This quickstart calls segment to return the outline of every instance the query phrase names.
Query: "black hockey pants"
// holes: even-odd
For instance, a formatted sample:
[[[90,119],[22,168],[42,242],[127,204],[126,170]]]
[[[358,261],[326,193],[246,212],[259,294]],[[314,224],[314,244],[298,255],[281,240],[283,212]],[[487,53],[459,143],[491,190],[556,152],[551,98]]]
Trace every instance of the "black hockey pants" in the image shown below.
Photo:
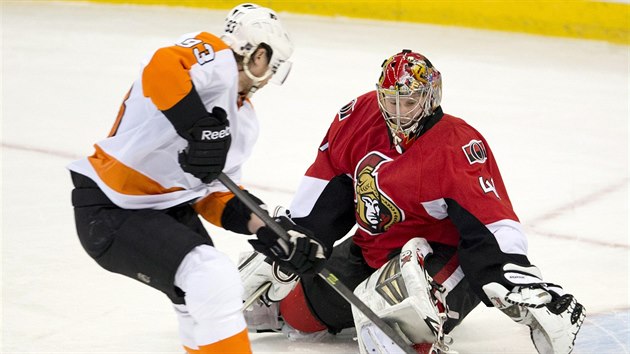
[[[138,210],[123,209],[113,204],[92,180],[80,174],[70,172],[75,188],[72,192],[72,203],[74,207],[76,227],[80,242],[84,249],[100,266],[109,271],[121,274],[141,282],[165,293],[173,303],[184,304],[184,293],[174,285],[175,274],[183,258],[194,248],[202,244],[212,245],[212,241],[192,207],[187,204],[163,210],[142,209]]]

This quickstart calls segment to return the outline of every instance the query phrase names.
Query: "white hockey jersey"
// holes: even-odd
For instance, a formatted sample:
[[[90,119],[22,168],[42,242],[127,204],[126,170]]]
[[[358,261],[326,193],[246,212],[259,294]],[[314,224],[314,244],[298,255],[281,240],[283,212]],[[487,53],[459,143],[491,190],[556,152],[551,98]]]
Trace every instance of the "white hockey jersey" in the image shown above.
[[[232,139],[224,170],[236,183],[240,182],[242,165],[250,155],[259,132],[258,120],[250,102],[246,100],[239,104],[238,89],[238,69],[232,50],[219,38],[209,33],[200,32],[184,35],[172,46],[157,49],[142,65],[140,76],[133,84],[122,104],[116,121],[108,137],[96,143],[94,154],[69,164],[68,168],[95,181],[112,202],[122,208],[131,209],[164,209],[186,202],[195,202],[195,209],[207,220],[218,226],[225,201],[233,196],[218,180],[206,185],[193,175],[183,171],[178,161],[178,155],[187,145],[187,141],[178,135],[172,124],[162,112],[172,107],[185,97],[194,86],[208,112],[218,105],[227,112]]]

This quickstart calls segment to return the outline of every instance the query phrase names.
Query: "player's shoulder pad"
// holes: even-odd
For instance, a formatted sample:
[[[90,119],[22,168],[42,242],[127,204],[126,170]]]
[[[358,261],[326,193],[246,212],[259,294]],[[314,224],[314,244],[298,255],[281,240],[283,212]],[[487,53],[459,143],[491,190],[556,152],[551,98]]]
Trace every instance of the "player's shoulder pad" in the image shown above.
[[[355,112],[363,110],[369,105],[369,101],[376,98],[374,91],[363,94],[353,99],[347,103],[342,106],[337,113],[335,117],[335,121],[342,122],[348,120]]]
[[[451,133],[450,139],[448,139],[452,149],[456,156],[460,156],[471,165],[483,164],[487,161],[489,154],[489,148],[485,139],[477,130],[462,119],[454,117],[446,114],[443,121],[451,126],[448,129]]]

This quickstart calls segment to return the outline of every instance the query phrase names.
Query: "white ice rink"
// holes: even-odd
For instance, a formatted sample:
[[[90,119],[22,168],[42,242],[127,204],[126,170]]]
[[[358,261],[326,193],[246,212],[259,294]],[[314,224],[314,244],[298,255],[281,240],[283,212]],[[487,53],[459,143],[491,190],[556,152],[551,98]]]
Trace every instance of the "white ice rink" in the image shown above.
[[[270,205],[288,205],[301,176],[309,164],[335,112],[349,100],[373,88],[383,59],[406,47],[426,54],[442,73],[444,81],[443,109],[469,122],[486,136],[497,158],[514,206],[529,234],[530,256],[548,281],[561,284],[585,305],[588,315],[574,353],[629,353],[628,130],[629,106],[629,47],[601,42],[563,39],[447,27],[301,16],[281,14],[296,43],[293,71],[284,87],[266,87],[253,97],[263,128],[252,160],[246,166],[244,184]],[[70,199],[71,183],[65,165],[74,159],[92,153],[92,144],[108,134],[125,93],[138,73],[140,61],[155,48],[171,44],[180,34],[200,30],[220,33],[225,12],[193,9],[15,1],[2,0],[2,340],[1,353],[183,353],[177,338],[176,319],[166,296],[136,282],[103,270],[83,252],[76,236]],[[479,307],[452,333],[459,353],[534,353],[527,329],[514,323],[496,310]],[[351,335],[328,339],[323,344],[287,340],[281,334],[251,335],[255,353],[358,353]],[[209,227],[218,248],[236,260],[240,251],[249,249],[245,237]]]

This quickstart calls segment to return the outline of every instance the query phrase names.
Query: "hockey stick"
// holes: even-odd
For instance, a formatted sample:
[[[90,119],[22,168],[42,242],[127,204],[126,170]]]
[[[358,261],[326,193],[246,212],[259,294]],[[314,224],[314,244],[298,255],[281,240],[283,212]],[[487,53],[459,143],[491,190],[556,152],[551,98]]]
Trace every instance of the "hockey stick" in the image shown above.
[[[364,315],[379,329],[407,354],[418,354],[389,324],[379,317],[332,273],[324,267],[318,274],[323,279],[343,298],[358,309]],[[290,237],[285,229],[280,226],[275,220],[241,189],[225,174],[223,172],[216,178],[238,198],[273,231],[281,238],[286,241],[290,241]]]
[[[244,311],[248,309],[254,302],[270,288],[272,284],[271,282],[266,282],[259,287],[243,304],[242,310]]]

